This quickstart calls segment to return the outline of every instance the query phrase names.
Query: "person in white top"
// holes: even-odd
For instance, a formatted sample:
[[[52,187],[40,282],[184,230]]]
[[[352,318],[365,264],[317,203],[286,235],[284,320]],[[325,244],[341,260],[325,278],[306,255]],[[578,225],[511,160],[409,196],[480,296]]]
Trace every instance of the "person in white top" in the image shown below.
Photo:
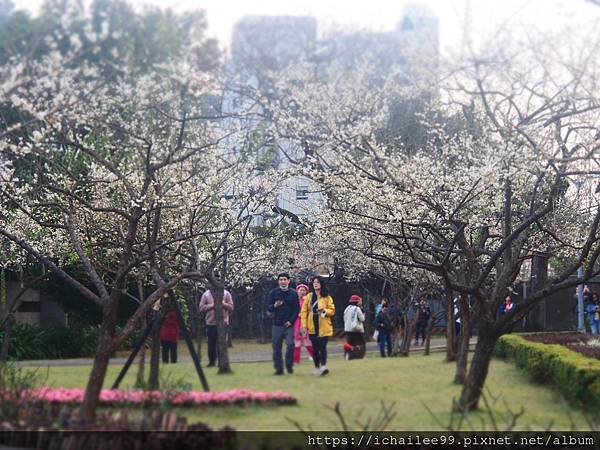
[[[346,359],[361,359],[365,356],[366,346],[364,336],[364,327],[365,315],[361,308],[362,304],[362,298],[357,295],[352,295],[350,298],[349,303],[344,312],[344,329],[347,341],[344,347]]]

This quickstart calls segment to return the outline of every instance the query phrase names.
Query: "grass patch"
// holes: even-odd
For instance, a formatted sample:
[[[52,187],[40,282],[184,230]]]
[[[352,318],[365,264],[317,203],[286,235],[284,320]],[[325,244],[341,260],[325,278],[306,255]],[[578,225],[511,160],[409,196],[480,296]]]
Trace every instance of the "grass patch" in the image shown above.
[[[437,430],[441,428],[424,406],[425,403],[443,424],[449,424],[452,398],[459,395],[460,387],[452,384],[455,365],[444,362],[444,354],[438,353],[427,357],[417,354],[407,358],[378,358],[372,355],[363,360],[345,361],[338,355],[333,356],[329,364],[332,373],[323,379],[312,376],[312,366],[307,361],[298,366],[294,374],[274,377],[271,363],[246,363],[233,365],[234,375],[216,376],[216,369],[206,369],[211,390],[217,391],[241,388],[265,391],[285,391],[298,398],[299,406],[278,406],[218,407],[175,410],[179,414],[187,416],[192,422],[201,421],[213,427],[230,425],[239,430],[295,430],[288,418],[298,421],[305,429],[326,430],[340,430],[340,425],[330,408],[338,401],[350,426],[356,429],[377,415],[382,401],[388,404],[395,401],[397,414],[390,426],[389,430]],[[501,360],[493,360],[486,387],[496,396],[502,396],[511,410],[518,411],[522,405],[526,412],[518,421],[518,430],[539,430],[544,429],[567,430],[572,428],[572,420],[579,431],[589,429],[589,425],[579,410],[570,406],[553,390],[534,383],[514,365]],[[49,367],[47,385],[54,387],[85,387],[91,366]],[[191,363],[161,366],[161,375],[185,379],[196,389],[201,390],[199,380]],[[486,412],[477,412],[470,415],[470,422],[476,430],[492,429]],[[110,387],[121,366],[109,366],[105,387]],[[127,376],[120,387],[125,388],[134,386],[135,366]],[[502,400],[493,407],[501,419],[508,416],[506,407]]]

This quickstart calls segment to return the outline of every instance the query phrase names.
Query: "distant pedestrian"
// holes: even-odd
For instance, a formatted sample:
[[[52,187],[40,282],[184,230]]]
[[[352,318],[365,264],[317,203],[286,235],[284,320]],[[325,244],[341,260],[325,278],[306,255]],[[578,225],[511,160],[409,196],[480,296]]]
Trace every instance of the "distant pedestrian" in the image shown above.
[[[364,336],[364,326],[365,316],[361,308],[362,304],[362,298],[357,295],[352,295],[350,298],[349,303],[344,312],[344,329],[346,337],[346,345],[344,346],[346,359],[360,359],[364,357],[366,349],[366,346]]]
[[[455,298],[453,301],[454,314],[455,322],[455,336],[459,336],[461,328],[461,324],[460,311],[459,307],[458,298]]]
[[[300,308],[298,296],[296,291],[289,288],[290,278],[289,274],[285,273],[279,273],[277,280],[279,286],[270,291],[267,301],[267,312],[273,318],[272,333],[273,360],[275,371],[274,375],[283,375],[284,371],[284,364],[282,356],[282,346],[284,341],[286,342],[285,367],[289,374],[293,374],[294,342],[294,324],[297,320]]]
[[[600,298],[598,292],[593,292],[591,295],[591,302],[588,304],[587,309],[588,317],[591,329],[591,333],[594,335],[600,334]]]
[[[374,315],[375,317],[375,322],[377,319],[377,317],[381,311],[384,305],[389,305],[389,299],[388,301],[387,297],[382,297],[381,301],[375,307]]]
[[[514,306],[514,304],[510,295],[506,297],[504,302],[501,306],[501,312],[500,310],[501,315],[505,315],[506,314],[512,310]]]
[[[374,314],[373,324],[375,328],[375,330],[373,334],[373,340],[374,340],[379,343],[380,341],[379,331],[377,325],[377,319],[384,305],[388,305],[389,303],[388,299],[386,297],[382,297],[381,301],[377,304],[375,305]]]
[[[392,335],[394,328],[393,318],[392,318],[388,304],[383,304],[382,308],[377,318],[377,328],[379,332],[379,348],[381,357],[386,357],[385,350],[387,346],[387,356],[390,357],[392,353]]]
[[[431,310],[427,303],[426,299],[422,298],[420,302],[417,309],[416,322],[415,347],[419,345],[419,337],[421,337],[421,345],[424,345],[428,323],[431,315]]]
[[[163,363],[168,364],[169,362],[173,363],[177,363],[177,350],[179,335],[179,322],[175,310],[171,309],[166,315],[161,328],[160,338],[162,353],[162,359]]]
[[[204,315],[206,328],[207,337],[208,355],[209,363],[207,367],[215,367],[218,355],[218,350],[217,341],[218,339],[214,299],[210,290],[206,290],[202,296],[199,303],[199,311],[201,315]],[[225,325],[229,325],[229,315],[234,309],[234,303],[231,294],[228,290],[224,290],[222,303],[223,319]]]
[[[592,299],[591,292],[588,286],[584,284],[583,291],[583,307],[584,315],[587,311],[587,306],[591,303]],[[578,285],[575,290],[573,297],[574,302],[572,311],[575,316],[578,314],[579,292],[580,287]]]
[[[301,360],[301,351],[303,346],[304,346],[312,359],[314,355],[312,344],[307,333],[301,333],[301,321],[299,316],[294,325],[294,342],[295,346],[294,351],[294,364],[299,364]],[[296,288],[299,300],[299,305],[300,311],[305,301],[307,293],[309,292],[309,288],[304,284],[299,284]]]
[[[313,345],[314,353],[313,360],[315,367],[313,374],[316,376],[323,376],[328,374],[329,370],[326,365],[327,359],[327,348],[328,338],[333,335],[333,328],[332,319],[335,314],[335,306],[334,301],[327,288],[325,278],[318,276],[313,278],[311,285],[311,291],[307,296],[300,314],[302,326],[302,332],[307,332]]]

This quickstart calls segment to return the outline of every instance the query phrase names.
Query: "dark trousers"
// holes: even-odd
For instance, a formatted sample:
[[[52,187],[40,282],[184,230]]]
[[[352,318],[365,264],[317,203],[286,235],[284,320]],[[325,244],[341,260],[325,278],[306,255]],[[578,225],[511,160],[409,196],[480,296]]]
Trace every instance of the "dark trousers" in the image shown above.
[[[289,372],[293,371],[294,343],[294,330],[293,326],[288,327],[272,325],[272,339],[273,357],[274,367],[276,371],[283,371],[282,346],[284,341],[286,342],[285,365]]]
[[[366,350],[366,346],[365,342],[364,333],[362,332],[346,332],[347,343],[353,346],[354,350],[352,351],[349,359],[354,359],[363,358],[365,354]]]
[[[425,337],[426,333],[427,323],[417,323],[416,325],[416,329],[415,342],[419,342],[419,336],[421,336],[423,342],[425,341]]]
[[[461,322],[455,322],[455,336],[458,336],[460,334],[461,326]]]
[[[391,356],[392,350],[392,338],[391,333],[384,331],[380,330],[378,338],[380,353],[383,358],[385,355],[385,348],[387,345],[387,356]]]
[[[310,339],[313,346],[314,355],[313,360],[315,367],[318,368],[322,365],[325,366],[327,359],[327,349],[328,337],[320,337],[316,335],[310,335]]]
[[[218,354],[217,345],[217,340],[218,338],[216,325],[206,325],[207,340],[208,352],[209,365],[214,366],[216,363]]]
[[[173,342],[161,341],[162,355],[162,362],[166,364],[170,362],[175,364],[177,361],[177,342]]]

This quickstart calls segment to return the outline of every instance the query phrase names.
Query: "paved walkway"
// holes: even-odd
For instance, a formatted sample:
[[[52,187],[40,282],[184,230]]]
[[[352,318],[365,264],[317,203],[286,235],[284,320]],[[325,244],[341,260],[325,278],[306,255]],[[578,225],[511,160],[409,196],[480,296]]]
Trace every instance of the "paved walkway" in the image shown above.
[[[80,366],[91,365],[93,362],[93,358],[77,358],[73,359],[32,360],[17,362],[18,366],[23,367],[70,366]],[[240,353],[236,353],[235,349],[229,354],[231,363],[241,363],[268,362],[272,361],[272,356],[269,344],[265,344],[265,350]],[[442,352],[446,350],[446,338],[435,337],[431,339],[430,348],[431,352]],[[333,341],[328,346],[328,354],[338,356],[343,355],[342,341]],[[378,354],[379,350],[376,342],[367,342],[367,353]],[[110,360],[110,365],[122,365],[126,362],[126,358],[122,357],[117,357]],[[424,350],[424,346],[411,346],[410,353],[419,353]],[[191,357],[187,354],[179,358],[180,363],[192,362]],[[472,348],[476,342],[476,338],[471,338],[470,344]],[[185,345],[183,342],[178,345]]]

